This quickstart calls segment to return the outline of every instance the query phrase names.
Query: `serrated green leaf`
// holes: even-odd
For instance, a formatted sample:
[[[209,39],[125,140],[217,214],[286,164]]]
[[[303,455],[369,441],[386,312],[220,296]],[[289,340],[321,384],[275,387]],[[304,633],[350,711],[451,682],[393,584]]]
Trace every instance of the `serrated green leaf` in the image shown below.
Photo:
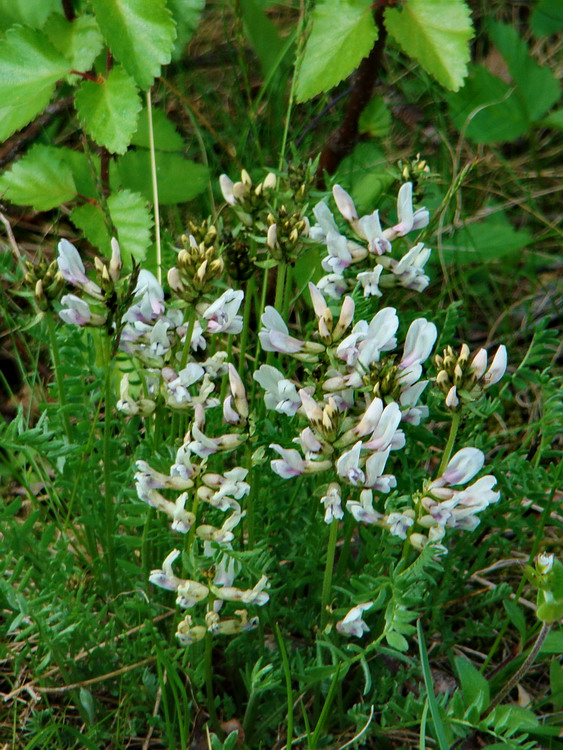
[[[359,121],[359,132],[368,134],[374,137],[383,137],[388,133],[391,123],[391,114],[385,103],[384,97],[374,96],[368,103],[362,112]]]
[[[490,702],[490,690],[488,682],[484,676],[465,658],[459,657],[455,659],[457,671],[460,681],[464,704],[468,707],[474,704],[478,705],[480,712],[487,708]]]
[[[142,106],[138,89],[134,81],[121,66],[115,66],[102,83],[84,80],[75,97],[75,107],[84,128],[98,145],[105,146],[111,153],[124,154],[137,127],[138,116]]]
[[[169,64],[176,35],[175,25],[171,14],[166,5],[166,0],[91,0],[98,24],[114,56],[143,89],[150,87],[155,77],[159,75],[162,65]]]
[[[163,205],[169,205],[187,201],[192,199],[203,191],[208,184],[209,174],[207,167],[184,158],[180,155],[161,152],[156,152],[156,164],[158,187],[159,203]],[[140,193],[148,200],[152,202],[153,196],[151,174],[150,155],[148,151],[139,149],[133,149],[117,160],[111,174],[113,182]]]
[[[61,159],[70,167],[76,187],[78,195],[90,198],[99,198],[99,192],[97,186],[100,174],[100,157],[91,153],[89,157],[83,152],[74,150],[64,147],[57,147],[57,151]]]
[[[38,144],[33,147],[7,171],[0,176],[0,195],[18,205],[29,205],[39,211],[49,210],[73,199],[76,195],[76,187],[69,166],[59,157],[57,148]]]
[[[455,126],[459,131],[463,129],[466,136],[477,143],[495,143],[513,140],[527,131],[530,124],[524,108],[518,99],[514,87],[502,81],[479,64],[472,69],[464,87],[457,94],[447,96],[450,115]]]
[[[56,49],[64,55],[70,62],[71,68],[80,72],[89,71],[103,47],[103,39],[95,19],[92,15],[87,14],[76,17],[72,22],[59,15],[52,15],[45,24],[44,31]]]
[[[499,259],[518,252],[532,242],[533,238],[530,232],[524,229],[520,230],[515,230],[504,212],[500,211],[480,221],[468,224],[456,231],[452,238],[444,238],[443,249],[445,256],[459,263],[486,262]]]
[[[558,0],[539,0],[533,9],[530,20],[530,25],[533,32],[537,37],[554,35],[563,30],[563,4]]]
[[[60,0],[36,0],[34,3],[29,0],[0,0],[0,30],[5,30],[14,25],[19,24],[28,26],[34,28],[42,28],[46,20],[50,14],[55,13],[62,14],[63,10]]]
[[[151,239],[152,218],[142,196],[127,190],[122,190],[109,196],[107,203],[112,224],[116,231],[125,267],[131,268],[131,257],[140,262],[144,259]],[[98,247],[106,256],[111,257],[110,234],[100,205],[86,204],[75,209],[70,216],[71,220],[85,235],[89,242]]]
[[[0,46],[0,102],[10,102],[10,107],[25,104],[35,97],[45,98],[47,92],[52,95],[56,81],[65,76],[70,68],[69,62],[50,42],[42,32],[27,27],[17,26],[9,29]]]
[[[153,124],[154,142],[156,150],[171,152],[180,151],[184,148],[185,144],[183,139],[177,131],[173,122],[167,118],[164,112],[160,109],[153,109],[152,114]],[[150,145],[147,108],[146,107],[141,110],[138,120],[137,129],[131,140],[131,145],[139,146],[149,149]]]
[[[408,0],[400,8],[389,8],[385,10],[384,20],[387,30],[407,55],[417,60],[427,72],[446,88],[457,92],[467,74],[467,64],[470,59],[469,41],[474,34],[470,16],[470,11],[464,0]]]
[[[556,77],[549,68],[540,65],[530,56],[528,46],[520,37],[515,28],[507,24],[491,23],[489,27],[489,34],[508,65],[509,71],[518,89],[518,95],[520,100],[524,105],[529,120],[533,121],[542,117],[559,99],[559,84]]]
[[[192,37],[197,29],[202,12],[205,6],[205,0],[168,0],[168,6],[172,13],[176,26],[177,35],[172,54],[172,59],[177,60],[181,58],[185,47]]]
[[[311,32],[307,42],[299,70],[296,97],[299,102],[303,102],[333,87],[353,72],[363,58],[368,55],[378,37],[378,31],[374,22],[370,0],[322,0],[316,6],[313,12]]]
[[[9,136],[34,120],[36,116],[42,112],[49,103],[52,95],[52,88],[44,89],[44,90],[34,97],[17,105],[0,108],[0,142],[6,140]]]

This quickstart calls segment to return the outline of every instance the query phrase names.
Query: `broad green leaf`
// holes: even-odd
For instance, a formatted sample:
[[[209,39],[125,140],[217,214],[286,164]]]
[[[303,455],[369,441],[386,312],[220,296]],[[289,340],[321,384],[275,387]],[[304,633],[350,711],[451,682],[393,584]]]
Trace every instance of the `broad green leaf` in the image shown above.
[[[77,151],[64,147],[58,147],[57,152],[62,161],[70,167],[74,180],[76,186],[77,194],[88,198],[98,198],[99,194],[97,186],[100,174],[100,157],[91,153],[89,157],[83,151]]]
[[[156,161],[159,201],[161,205],[175,204],[191,200],[205,189],[208,183],[209,175],[207,167],[184,158],[179,155],[160,152],[156,152]],[[112,181],[125,187],[140,193],[152,203],[153,197],[150,158],[149,152],[145,150],[131,150],[119,159],[112,171]]]
[[[286,42],[280,35],[275,25],[267,16],[256,0],[239,0],[242,17],[246,35],[259,60],[265,78],[272,73],[279,64]]]
[[[345,158],[340,165],[335,176],[335,181],[350,192],[359,210],[363,212],[371,212],[378,206],[381,196],[395,180],[387,171],[385,157],[378,141],[371,140],[357,144],[352,153]]]
[[[443,252],[448,260],[454,260],[460,263],[485,262],[495,260],[517,253],[532,242],[533,238],[530,232],[526,230],[515,230],[504,213],[500,211],[478,222],[468,223],[462,228],[456,231],[452,238],[443,237]]]
[[[391,123],[391,114],[385,103],[383,97],[375,96],[368,103],[361,114],[359,122],[359,129],[360,133],[366,133],[374,137],[383,137],[388,133]]]
[[[49,103],[53,91],[49,88],[44,90],[33,98],[13,106],[9,105],[0,109],[0,142],[6,140],[9,136],[34,120],[36,116],[42,112]]]
[[[185,47],[194,34],[198,26],[201,14],[205,6],[205,0],[168,0],[168,6],[172,13],[176,26],[177,35],[172,56],[173,61],[181,58]]]
[[[52,15],[48,20],[45,26],[44,31],[56,49],[68,58],[72,69],[82,72],[89,71],[103,47],[103,39],[95,19],[92,15],[87,14],[76,17],[71,23],[61,15]]]
[[[456,128],[463,131],[467,137],[477,143],[494,143],[514,140],[528,130],[530,123],[525,109],[512,86],[502,81],[481,66],[475,66],[471,71],[464,87],[458,93],[447,96],[450,115]]]
[[[553,129],[563,130],[563,108],[559,108],[561,109],[556,110],[551,113],[541,121],[540,125],[544,127],[555,128]]]
[[[115,66],[102,83],[83,81],[75,97],[75,108],[86,132],[101,146],[105,146],[110,152],[124,154],[136,129],[139,112],[142,107],[139,91],[134,81],[121,66]]]
[[[30,0],[0,0],[0,30],[4,30],[14,25],[19,24],[29,26],[35,28],[42,28],[46,20],[50,14],[54,13],[63,14],[61,0],[37,0],[30,2]]]
[[[164,112],[160,109],[153,108],[152,114],[155,149],[157,150],[173,152],[182,150],[185,145],[184,140],[176,130],[175,126],[166,116]],[[131,140],[131,145],[141,146],[145,148],[150,148],[149,130],[147,109],[143,108],[139,115],[137,129]]]
[[[107,201],[111,222],[116,231],[124,263],[127,268],[131,268],[131,257],[140,262],[144,259],[151,237],[152,219],[143,197],[126,189],[110,195]],[[89,241],[109,257],[111,253],[110,241],[111,237],[100,205],[86,204],[75,209],[72,213],[70,218],[77,228],[81,230]]]
[[[60,157],[57,152],[58,148],[38,144],[33,147],[7,171],[0,176],[0,194],[6,199],[18,205],[29,205],[39,211],[49,210],[73,199],[76,195],[76,188],[70,168]]]
[[[470,58],[469,41],[474,34],[470,16],[470,11],[464,0],[408,0],[399,8],[389,8],[385,10],[384,20],[387,30],[407,55],[417,60],[427,72],[446,88],[456,91],[461,87],[467,74],[467,64]]]
[[[98,24],[114,56],[143,89],[150,88],[155,77],[159,75],[162,65],[169,64],[176,35],[175,25],[171,14],[166,5],[166,0],[91,0]]]
[[[488,707],[490,700],[490,690],[488,682],[484,676],[465,658],[459,657],[455,659],[457,671],[459,676],[463,698],[466,707],[477,704],[481,712]]]
[[[44,100],[48,91],[50,97],[54,90],[56,81],[65,76],[70,68],[69,62],[50,42],[42,32],[27,27],[18,26],[10,28],[0,44],[0,100],[4,105],[7,101],[11,107],[27,104],[31,100],[39,97]]]
[[[492,22],[489,26],[489,34],[508,65],[509,71],[518,89],[519,99],[523,102],[528,116],[531,121],[541,118],[559,99],[559,85],[556,77],[549,68],[541,66],[530,56],[528,47],[511,25]]]
[[[299,102],[303,102],[333,87],[353,72],[364,57],[369,54],[378,36],[378,31],[373,18],[371,0],[321,0],[313,11],[311,32],[306,44],[299,70],[296,98]]]
[[[560,0],[539,0],[533,9],[530,20],[531,29],[537,37],[548,36],[556,34],[563,30],[563,5]]]

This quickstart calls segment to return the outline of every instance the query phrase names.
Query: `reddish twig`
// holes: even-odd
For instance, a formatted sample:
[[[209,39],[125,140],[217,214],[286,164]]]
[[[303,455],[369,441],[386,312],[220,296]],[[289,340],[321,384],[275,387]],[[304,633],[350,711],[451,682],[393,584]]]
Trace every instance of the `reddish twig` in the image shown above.
[[[383,16],[385,8],[395,4],[395,0],[381,0],[374,4],[374,19],[378,32],[378,37],[368,57],[364,58],[354,76],[350,96],[348,100],[345,117],[342,123],[330,136],[321,154],[317,174],[317,184],[320,189],[324,189],[324,173],[333,174],[344,157],[351,152],[359,139],[359,120],[362,112],[371,98],[377,75],[380,68],[387,34],[383,21]]]

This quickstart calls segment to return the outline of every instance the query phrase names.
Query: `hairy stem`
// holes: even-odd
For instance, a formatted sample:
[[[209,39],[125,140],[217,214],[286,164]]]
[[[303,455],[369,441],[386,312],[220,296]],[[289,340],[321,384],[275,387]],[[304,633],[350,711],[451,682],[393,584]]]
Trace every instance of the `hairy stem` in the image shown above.
[[[338,522],[335,518],[330,525],[330,528],[325,569],[322,590],[321,615],[321,633],[325,629],[328,619],[328,608],[330,597],[332,582],[335,554],[338,535]]]

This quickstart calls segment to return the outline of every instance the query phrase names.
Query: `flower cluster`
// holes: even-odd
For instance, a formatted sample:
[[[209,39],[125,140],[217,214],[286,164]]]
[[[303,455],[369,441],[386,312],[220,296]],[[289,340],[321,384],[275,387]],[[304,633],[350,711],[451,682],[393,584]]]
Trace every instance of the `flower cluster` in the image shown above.
[[[400,259],[390,257],[393,241],[426,226],[429,221],[429,212],[423,208],[414,210],[412,200],[412,182],[407,182],[400,188],[397,201],[398,220],[396,224],[384,230],[381,225],[378,211],[359,217],[352,198],[340,185],[334,185],[333,196],[340,213],[347,222],[354,235],[352,240],[340,232],[333,215],[325,202],[318,203],[313,210],[317,222],[310,230],[310,238],[325,243],[328,253],[322,262],[322,267],[328,273],[319,282],[319,288],[332,298],[337,299],[360,283],[365,296],[382,296],[380,289],[397,285],[420,292],[424,290],[430,281],[423,270],[431,251],[421,243],[416,244]]]
[[[405,447],[405,435],[400,426],[402,421],[418,424],[427,414],[427,407],[417,403],[428,382],[421,379],[423,362],[429,357],[437,335],[436,327],[424,319],[417,319],[410,325],[401,357],[391,353],[397,345],[398,316],[395,308],[383,308],[369,321],[361,320],[352,326],[355,306],[351,296],[344,299],[336,322],[322,294],[314,284],[309,284],[316,319],[319,342],[303,341],[292,336],[278,312],[269,306],[265,311],[259,336],[265,351],[285,354],[303,362],[315,365],[315,379],[301,384],[271,365],[262,365],[253,376],[264,389],[265,406],[289,417],[297,415],[306,423],[295,440],[299,448],[286,448],[276,443],[270,445],[279,457],[271,461],[272,470],[285,479],[305,474],[332,474],[335,481],[329,482],[321,500],[327,523],[343,518],[343,492],[350,493],[345,506],[358,522],[378,524],[397,536],[403,537],[410,520],[394,512],[386,514],[374,508],[374,492],[377,496],[389,493],[397,484],[395,476],[384,471],[391,453]]]
[[[219,473],[210,471],[208,465],[210,457],[221,457],[234,451],[244,443],[248,436],[244,429],[248,412],[246,392],[239,376],[233,366],[229,364],[230,393],[225,399],[223,409],[225,421],[233,426],[230,431],[214,438],[205,433],[205,409],[199,404],[194,411],[194,421],[177,453],[168,475],[156,471],[144,460],[137,461],[136,486],[138,498],[168,516],[173,531],[189,535],[189,539],[200,545],[202,555],[214,563],[211,570],[199,574],[206,580],[180,579],[172,572],[172,565],[180,554],[179,550],[173,550],[167,557],[161,569],[152,571],[150,580],[154,585],[177,592],[176,604],[184,609],[190,609],[200,603],[206,604],[205,626],[194,623],[190,614],[179,624],[177,636],[184,646],[202,638],[206,630],[214,634],[239,632],[256,626],[256,618],[248,619],[246,610],[236,610],[237,619],[221,619],[218,614],[224,601],[262,606],[270,599],[265,589],[268,580],[264,575],[251,590],[243,590],[232,586],[242,568],[229,553],[235,536],[234,531],[246,514],[240,504],[251,488],[246,481],[248,470],[240,466]],[[173,500],[166,498],[160,490],[175,490],[177,494]],[[228,513],[221,525],[214,525],[209,521]]]
[[[470,351],[467,345],[463,344],[457,357],[450,345],[445,349],[442,356],[436,355],[434,359],[437,371],[436,383],[445,395],[445,402],[447,407],[454,411],[459,409],[463,403],[469,403],[476,400],[484,390],[497,383],[504,375],[507,365],[507,352],[504,344],[499,347],[489,368],[487,370],[487,350],[482,348],[478,351],[470,362]]]

